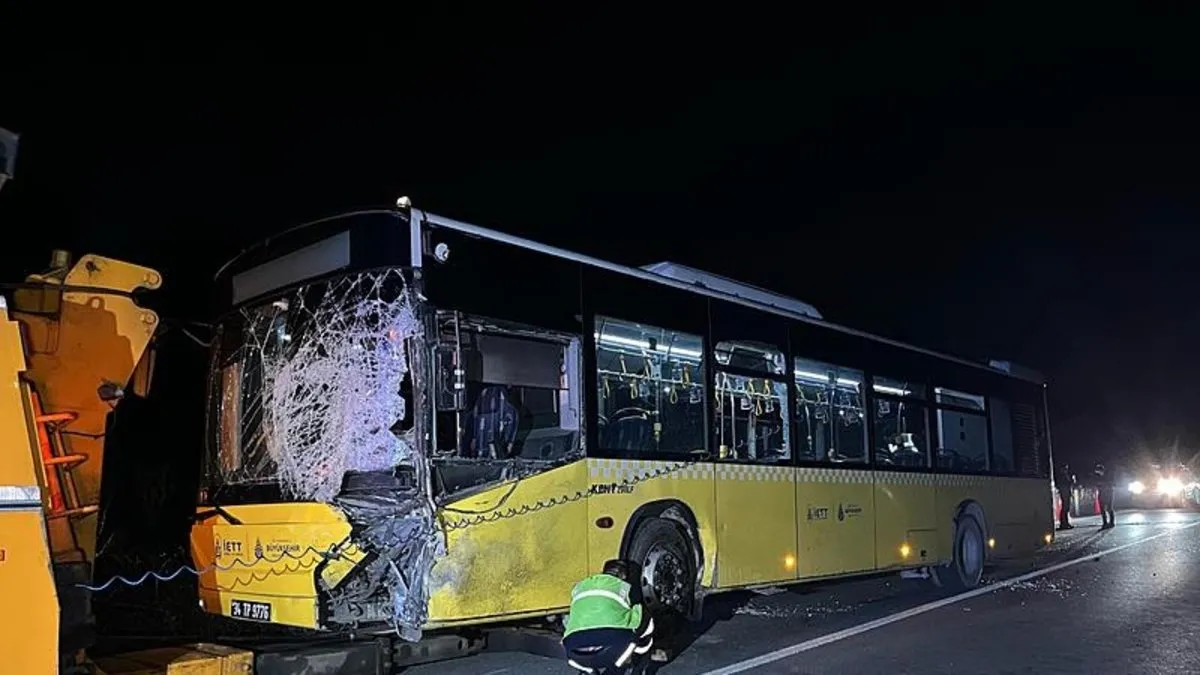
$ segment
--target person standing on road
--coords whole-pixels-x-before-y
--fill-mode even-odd
[[[1094,470],[1095,482],[1098,492],[1099,502],[1102,519],[1101,529],[1108,529],[1115,526],[1115,514],[1113,509],[1114,489],[1113,479],[1107,472],[1103,463],[1097,463]]]
[[[1072,495],[1075,484],[1075,478],[1072,474],[1068,464],[1062,463],[1055,475],[1055,485],[1060,498],[1059,521],[1059,530],[1074,529],[1068,520],[1072,501]]]

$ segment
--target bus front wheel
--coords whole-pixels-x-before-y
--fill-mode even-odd
[[[959,518],[956,528],[953,546],[953,559],[948,565],[930,568],[930,575],[936,586],[954,590],[966,590],[977,587],[981,583],[986,556],[986,548],[982,528],[975,517],[965,513]]]
[[[687,539],[675,522],[661,518],[649,518],[639,525],[629,545],[628,559],[640,565],[643,598],[651,608],[667,608],[687,617],[695,597],[693,559]]]

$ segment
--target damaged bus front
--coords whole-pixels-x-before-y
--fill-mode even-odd
[[[332,628],[387,622],[410,638],[418,635],[427,615],[426,573],[441,544],[435,531],[427,464],[421,448],[414,380],[424,361],[423,313],[407,261],[393,259],[389,251],[407,252],[407,229],[394,213],[376,212],[317,222],[243,254],[218,275],[218,282],[232,303],[215,330],[210,371],[207,450],[197,516],[190,540],[194,561],[201,570],[201,606],[229,617],[313,628]]]
[[[574,494],[587,481],[580,458],[579,333],[533,332],[434,305],[426,296],[420,258],[446,254],[422,249],[422,231],[404,210],[350,214],[300,227],[238,257],[219,273],[217,281],[231,303],[216,327],[210,371],[207,450],[191,549],[200,577],[201,605],[208,611],[239,619],[332,631],[385,630],[415,641],[423,629],[550,613],[562,605],[561,591],[587,568],[582,549],[565,538],[556,538],[570,549],[542,559],[575,562],[539,568],[536,557],[550,532],[583,527],[587,508]],[[465,532],[469,523],[498,518],[509,505],[562,503],[563,508],[537,522],[538,533],[519,523],[495,525],[479,536]]]

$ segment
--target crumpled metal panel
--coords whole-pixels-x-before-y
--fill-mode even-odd
[[[247,340],[257,345],[261,368],[262,441],[276,468],[274,477],[289,497],[333,504],[344,511],[353,527],[353,544],[372,556],[352,572],[349,580],[330,593],[328,608],[332,622],[348,624],[386,620],[406,639],[418,640],[427,615],[429,569],[441,551],[428,492],[428,468],[416,440],[416,428],[398,429],[407,412],[401,389],[412,368],[410,354],[421,354],[421,323],[400,269],[348,276],[297,290],[273,305],[280,311],[248,315]]]

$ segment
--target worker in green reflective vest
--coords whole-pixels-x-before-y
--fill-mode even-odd
[[[633,601],[628,564],[620,560],[611,560],[604,564],[603,573],[590,576],[576,584],[572,591],[570,610],[562,642],[570,665],[579,671],[599,675],[622,672],[633,667],[653,646],[653,621],[641,604]]]

